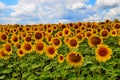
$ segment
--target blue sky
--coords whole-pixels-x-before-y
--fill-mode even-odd
[[[114,20],[115,18],[120,19],[120,0],[0,0],[0,24],[31,24],[48,23],[60,23],[58,22],[66,23],[73,22],[84,21],[102,21],[106,19]]]

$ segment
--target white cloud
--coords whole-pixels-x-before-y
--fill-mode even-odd
[[[117,7],[119,4],[120,6],[120,0],[98,0],[96,1],[96,5],[98,8],[102,8],[105,9],[106,8],[107,9]]]
[[[0,2],[0,10],[5,9],[6,5],[4,3]]]
[[[90,15],[89,17],[84,19],[83,21],[100,21],[104,20],[104,16],[106,12],[104,10],[103,12],[94,14],[95,15]]]
[[[110,19],[114,19],[116,18],[120,19],[120,13],[119,9],[120,11],[120,6],[112,9],[110,9],[107,13],[106,11],[105,18]]]

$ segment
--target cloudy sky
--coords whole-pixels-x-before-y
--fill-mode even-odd
[[[58,22],[66,23],[70,22],[87,21],[104,21],[102,20],[109,19],[113,20],[116,18],[120,20],[120,0],[0,0],[0,24],[31,24],[48,23],[60,23]]]

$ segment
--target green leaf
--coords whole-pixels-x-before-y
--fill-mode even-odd
[[[52,65],[50,64],[46,66],[45,66],[43,70],[44,72],[50,69],[51,67],[52,69]]]
[[[33,64],[32,67],[32,69],[36,69],[37,68],[41,66],[38,64]]]
[[[13,71],[10,69],[6,69],[1,73],[11,73]]]
[[[0,79],[5,79],[5,75],[1,76],[0,75]]]
[[[29,78],[27,77],[32,73],[28,73],[26,72],[22,74],[22,78],[25,79]]]
[[[4,66],[4,63],[0,63],[0,67]]]

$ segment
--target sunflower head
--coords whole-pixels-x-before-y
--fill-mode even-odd
[[[26,36],[24,39],[24,41],[28,42],[32,42],[32,38],[30,36]]]
[[[77,67],[82,65],[83,61],[83,57],[78,53],[74,52],[71,52],[67,54],[66,59],[68,63],[72,66]]]
[[[58,57],[58,61],[59,63],[63,63],[64,61],[64,57],[61,53]]]
[[[52,38],[52,42],[51,40],[52,45],[54,45],[57,49],[61,44],[61,40],[58,38]]]
[[[85,34],[85,38],[87,38],[88,39],[91,35],[92,37],[92,35],[91,31],[86,31]]]
[[[14,45],[15,44],[18,43],[19,39],[18,36],[14,34],[13,36],[12,34],[11,41]]]
[[[19,49],[17,50],[17,54],[19,57],[23,57],[25,54],[23,50],[21,49]]]
[[[42,41],[37,41],[35,44],[35,49],[37,53],[42,54],[43,54],[44,51],[46,46],[45,45]]]
[[[111,30],[110,32],[111,36],[115,37],[116,35],[117,37],[117,30],[113,29],[115,30]]]
[[[63,31],[63,36],[69,36],[70,32],[70,29],[68,28],[64,28]]]
[[[88,43],[90,47],[93,47],[103,43],[102,39],[98,36],[96,35],[91,36],[88,40]]]
[[[40,31],[36,31],[34,34],[34,39],[37,40],[42,40],[43,38],[43,33]]]
[[[56,55],[57,54],[56,49],[54,46],[48,46],[46,49],[46,56],[48,56],[50,58],[54,58]]]
[[[5,53],[9,55],[12,53],[12,47],[10,43],[5,43],[3,46]]]
[[[0,40],[4,42],[6,41],[8,37],[7,34],[3,33],[0,33]]]
[[[103,38],[108,38],[109,37],[109,33],[106,29],[102,29],[100,33],[100,36]]]
[[[71,48],[77,48],[78,46],[78,42],[77,38],[73,37],[71,38],[70,38],[68,42],[68,46]]]
[[[96,57],[96,61],[97,60],[101,62],[104,62],[110,59],[111,58],[112,50],[112,49],[105,45],[99,45],[96,50],[95,52],[96,54],[95,53]]]
[[[23,42],[25,43],[22,43],[22,48],[21,46],[22,50],[26,53],[31,53],[33,51],[32,44],[27,42]]]

